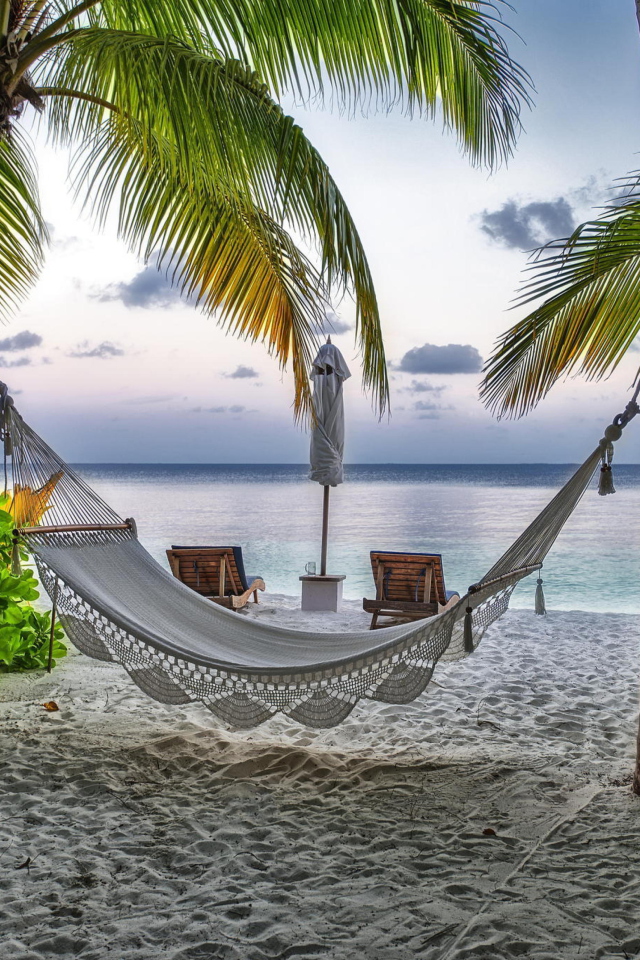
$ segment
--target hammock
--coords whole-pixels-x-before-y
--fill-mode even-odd
[[[639,409],[634,399],[607,429],[600,444],[535,520],[478,583],[452,609],[427,620],[354,633],[302,632],[248,620],[196,594],[163,569],[138,542],[134,520],[120,518],[23,420],[0,383],[0,418],[4,448],[5,491],[11,481],[14,491],[36,491],[49,484],[46,521],[37,527],[21,523],[15,537],[34,555],[39,575],[67,634],[80,651],[96,659],[119,662],[139,688],[155,700],[170,704],[203,703],[212,713],[235,728],[252,728],[280,711],[307,727],[329,727],[344,721],[361,697],[389,703],[408,703],[423,693],[439,660],[457,660],[474,652],[488,626],[506,611],[516,583],[541,567],[543,560],[587,488],[599,463],[612,493],[610,478],[611,444]],[[60,474],[52,490],[51,477]]]

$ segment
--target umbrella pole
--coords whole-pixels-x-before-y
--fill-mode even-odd
[[[320,576],[326,576],[327,556],[328,534],[329,496],[330,486],[324,486],[323,505],[322,541],[321,552],[321,559]]]

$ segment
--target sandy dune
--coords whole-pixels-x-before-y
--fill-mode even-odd
[[[84,960],[277,960],[311,958],[386,960],[530,957],[543,960],[640,957],[640,803],[630,793],[640,659],[638,620],[632,616],[553,612],[544,619],[516,610],[495,626],[474,658],[437,669],[435,685],[416,703],[401,707],[363,702],[341,728],[310,732],[279,718],[246,735],[227,731],[202,707],[168,708],[145,699],[119,667],[71,655],[52,676],[0,676],[0,956],[2,960],[80,957]],[[268,598],[249,614],[292,625],[303,620],[286,598]],[[335,627],[361,622],[362,612],[348,602]],[[48,714],[40,704],[56,699],[61,711]]]

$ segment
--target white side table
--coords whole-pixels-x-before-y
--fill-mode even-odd
[[[316,611],[337,612],[341,605],[343,590],[343,582],[347,575],[304,575],[299,578],[302,583],[302,596],[301,607],[303,611]]]

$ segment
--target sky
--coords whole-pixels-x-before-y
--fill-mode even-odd
[[[640,103],[640,38],[632,0],[515,0],[506,22],[520,34],[509,41],[512,56],[528,70],[535,84],[534,107],[523,114],[524,129],[512,160],[495,173],[473,168],[437,122],[407,118],[399,111],[354,117],[285,101],[285,105],[326,160],[347,201],[367,251],[379,299],[391,382],[391,417],[379,421],[361,387],[353,331],[353,305],[347,300],[334,305],[339,317],[335,337],[354,375],[345,386],[346,462],[478,463],[582,461],[597,443],[606,424],[625,406],[640,356],[631,352],[610,379],[594,384],[575,378],[559,383],[533,413],[521,421],[496,421],[478,401],[479,370],[500,333],[525,313],[511,308],[531,247],[567,233],[609,199],[615,179],[640,166],[637,158]],[[262,346],[235,340],[174,293],[154,267],[137,261],[109,226],[101,232],[73,201],[66,177],[69,156],[48,146],[36,130],[44,213],[52,231],[52,244],[41,280],[15,318],[0,330],[0,377],[8,383],[22,414],[66,460],[77,462],[293,463],[307,460],[309,437],[293,423],[293,384]],[[640,442],[632,427],[616,455],[621,462],[640,462]]]

